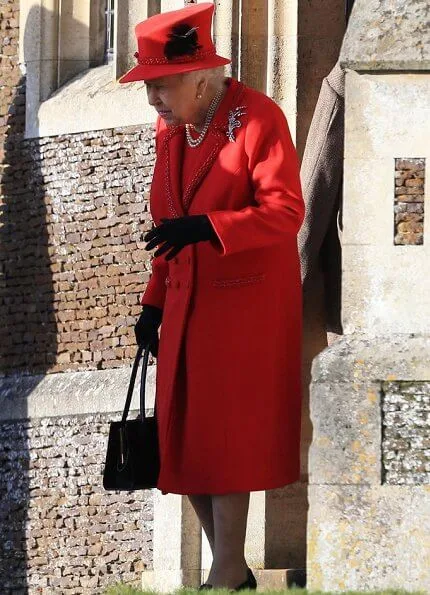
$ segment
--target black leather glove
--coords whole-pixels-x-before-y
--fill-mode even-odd
[[[157,227],[153,229],[144,236],[144,240],[148,243],[145,249],[150,250],[161,244],[153,256],[157,257],[167,252],[165,259],[170,260],[176,256],[186,245],[213,239],[217,236],[207,215],[193,215],[174,219],[161,219],[162,223]]]
[[[140,346],[146,347],[149,346],[151,354],[155,357],[157,357],[159,340],[158,331],[162,318],[162,310],[157,307],[149,305],[144,305],[142,311],[134,329],[137,343]]]

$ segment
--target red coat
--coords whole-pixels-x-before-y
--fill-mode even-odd
[[[218,494],[276,488],[297,480],[299,475],[301,388],[300,383],[301,353],[301,287],[296,237],[305,213],[299,177],[299,165],[286,120],[280,108],[266,96],[232,80],[200,149],[200,162],[190,183],[181,196],[181,166],[185,135],[183,127],[166,128],[157,122],[157,158],[151,191],[151,212],[156,225],[161,218],[208,213],[220,241],[188,246],[169,264],[161,256],[153,261],[153,272],[141,302],[163,308],[157,375],[157,409],[161,458],[161,469],[158,487],[164,492],[184,494]],[[236,119],[242,124],[233,131],[235,142],[230,142],[227,133],[229,111],[243,105],[246,113]]]

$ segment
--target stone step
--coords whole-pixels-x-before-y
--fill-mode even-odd
[[[306,587],[306,573],[305,569],[257,569],[253,571],[257,581],[258,591],[277,590],[284,590],[293,587]]]
[[[267,591],[282,591],[294,587],[306,587],[306,573],[305,569],[257,569],[251,568],[257,581],[258,588],[257,590],[262,592]],[[203,576],[202,582],[206,581],[209,572],[206,570],[202,572]]]

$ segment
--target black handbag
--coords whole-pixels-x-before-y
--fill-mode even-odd
[[[157,486],[160,464],[156,412],[154,406],[154,415],[146,418],[145,409],[145,397],[146,379],[149,355],[149,347],[144,351],[141,374],[140,393],[140,414],[136,419],[127,420],[140,359],[144,348],[139,346],[132,371],[125,405],[121,421],[110,422],[110,426],[106,458],[103,476],[103,487],[107,490],[136,490],[153,488]]]

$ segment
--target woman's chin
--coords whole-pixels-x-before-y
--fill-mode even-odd
[[[160,117],[163,119],[167,126],[176,126],[180,124],[180,122],[175,118],[171,112],[161,113],[159,112]]]

